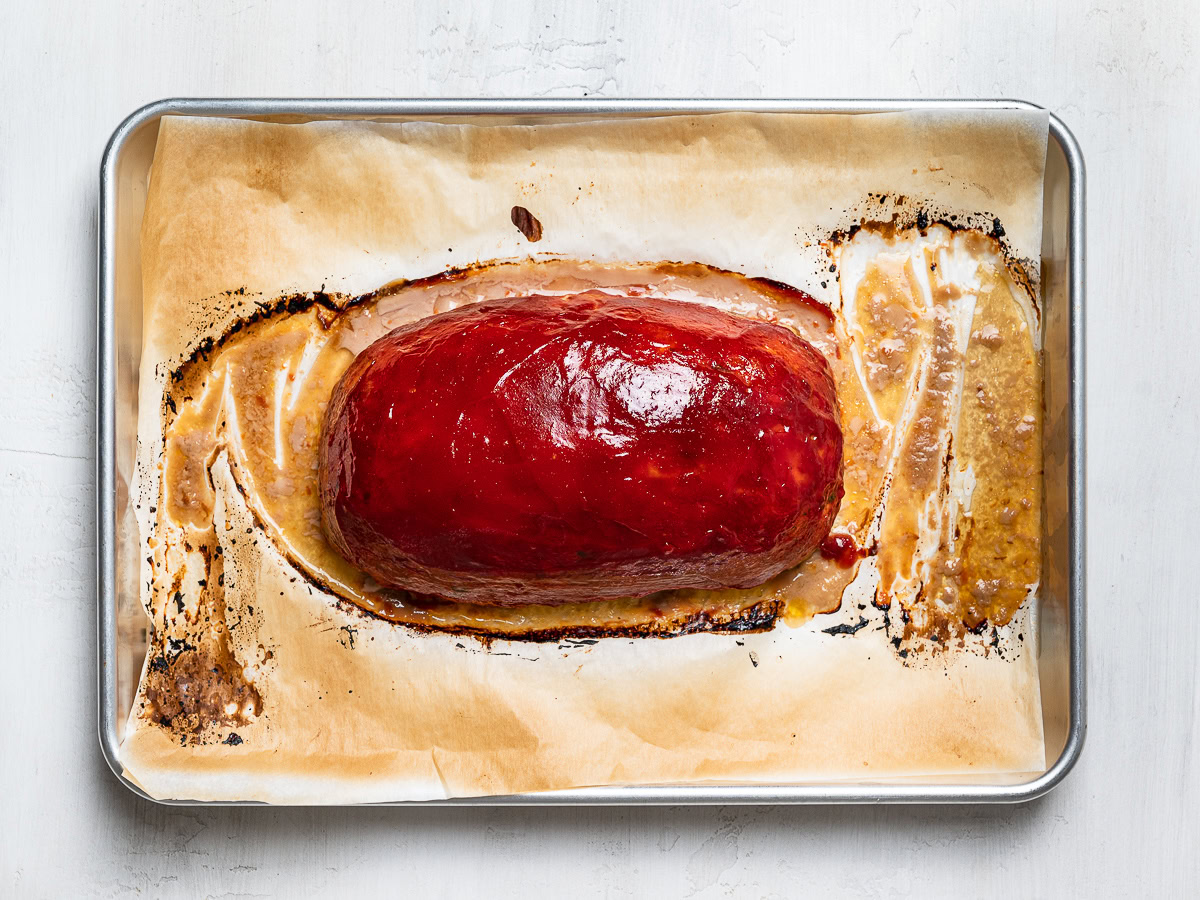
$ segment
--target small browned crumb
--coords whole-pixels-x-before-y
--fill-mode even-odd
[[[542,238],[543,230],[541,223],[529,210],[522,206],[514,206],[511,211],[511,219],[513,223],[530,242],[538,242]]]

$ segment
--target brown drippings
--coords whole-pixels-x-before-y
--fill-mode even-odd
[[[262,697],[245,676],[243,668],[231,651],[229,628],[226,621],[223,561],[220,555],[210,555],[203,546],[207,561],[207,577],[202,585],[195,615],[187,615],[187,637],[174,637],[173,616],[166,610],[154,629],[144,677],[145,714],[154,722],[169,728],[184,740],[196,741],[213,729],[245,724],[262,713]],[[182,600],[182,592],[173,583],[175,597]]]
[[[988,477],[978,478],[973,492],[970,517],[960,517],[957,526],[965,534],[956,554],[936,570],[928,588],[961,612],[967,628],[1006,623],[1025,600],[1029,586],[1040,578],[1041,493],[1042,479],[1040,403],[1041,391],[1040,366],[1031,346],[1026,322],[1007,295],[1002,278],[996,270],[985,271],[974,318],[985,338],[968,346],[965,361],[966,376],[955,452]]]
[[[1040,370],[1030,327],[1015,296],[995,241],[980,234],[930,230],[930,243],[918,259],[906,250],[877,254],[867,264],[853,302],[866,378],[880,414],[897,428],[886,505],[879,536],[879,604],[900,606],[906,637],[920,636],[942,644],[984,624],[1007,624],[1038,581],[1040,526]],[[945,253],[965,254],[972,264],[978,289],[951,282],[939,262]]]
[[[924,236],[938,229],[961,236],[972,242],[972,247],[989,256],[1004,270],[1010,280],[1028,298],[1036,323],[1041,326],[1041,310],[1036,275],[1041,263],[1038,259],[1018,258],[1009,243],[1005,229],[996,217],[988,213],[973,213],[953,212],[924,203],[911,203],[902,195],[893,195],[890,207],[888,194],[869,192],[864,216],[849,226],[835,231],[822,243],[833,255],[863,234],[873,234],[894,242],[899,236],[917,234]],[[941,171],[940,167],[930,167],[930,171]]]
[[[869,269],[858,287],[856,307],[858,314],[854,324],[867,337],[862,352],[866,380],[881,419],[895,425],[902,407],[911,393],[912,381],[918,374],[921,351],[928,340],[928,324],[914,307],[915,275],[907,259],[900,268],[879,263]]]

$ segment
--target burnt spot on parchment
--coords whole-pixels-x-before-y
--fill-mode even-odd
[[[197,608],[185,639],[170,637],[163,628],[156,628],[151,643],[144,681],[145,703],[141,713],[151,721],[169,729],[185,744],[203,743],[212,739],[213,731],[246,725],[262,712],[262,696],[245,676],[243,667],[234,656],[226,613],[222,554],[207,553],[207,570]]]
[[[671,638],[704,633],[729,634],[758,633],[772,630],[785,612],[786,602],[777,598],[770,598],[739,609],[705,609],[694,611],[662,611],[648,620],[622,625],[557,624],[519,630],[509,630],[493,624],[476,626],[457,622],[447,622],[434,627],[419,621],[412,621],[388,614],[387,610],[370,609],[338,596],[335,603],[342,612],[367,620],[378,619],[392,622],[422,634],[443,633],[476,640],[488,648],[496,641],[518,641],[530,643],[570,643],[578,645],[591,645],[601,638]],[[455,601],[423,596],[423,602],[455,607]],[[338,639],[347,649],[351,649],[342,634]],[[406,594],[411,603],[415,598]]]
[[[865,616],[860,616],[859,622],[851,624],[843,623],[821,630],[825,633],[833,636],[842,635],[854,635],[869,624],[869,620]]]
[[[891,198],[885,193],[868,193],[866,201],[859,209],[848,211],[848,223],[834,231],[820,241],[830,254],[833,247],[847,243],[861,230],[873,231],[886,239],[894,238],[899,232],[914,228],[924,235],[931,226],[940,225],[952,231],[975,235],[994,241],[996,249],[1013,281],[1027,293],[1039,324],[1042,318],[1040,282],[1041,259],[1019,257],[1012,246],[1005,228],[999,218],[988,212],[951,211],[926,200],[911,198]]]

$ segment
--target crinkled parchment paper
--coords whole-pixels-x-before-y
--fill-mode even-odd
[[[259,532],[223,458],[212,464],[218,529],[226,553],[225,624],[233,638],[228,651],[254,688],[254,708],[229,710],[229,723],[193,741],[149,718],[144,680],[119,752],[126,774],[155,797],[300,803],[346,803],[509,793],[608,784],[850,781],[1040,772],[1045,766],[1031,603],[988,642],[902,658],[866,583],[855,583],[838,613],[753,635],[702,634],[668,639],[605,638],[592,643],[492,642],[413,631],[348,610],[306,581]],[[135,513],[143,543],[153,544],[165,383],[180,361],[247,311],[238,299],[320,291],[354,294],[482,261],[542,254],[606,262],[695,261],[786,282],[836,306],[840,288],[823,241],[863,219],[907,204],[994,221],[1012,258],[1024,260],[1036,283],[1048,117],[1035,111],[990,111],[836,115],[722,114],[527,126],[348,122],[290,125],[168,116],[161,125],[143,228],[144,314]],[[544,237],[532,245],[510,218],[518,204],[540,220]],[[145,604],[155,614],[149,550],[142,577]]]

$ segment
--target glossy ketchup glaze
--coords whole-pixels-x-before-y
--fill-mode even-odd
[[[866,555],[865,551],[857,546],[853,538],[846,534],[830,534],[820,543],[820,551],[823,558],[834,561],[842,568],[847,569],[851,567],[861,558]]]
[[[332,543],[348,560],[386,586],[465,601],[501,605],[583,602],[682,588],[748,588],[804,561],[826,535],[842,498],[842,438],[833,376],[820,352],[785,328],[695,304],[590,291],[562,296],[532,296],[487,302],[403,326],[366,348],[336,387],[325,418],[321,450],[320,482],[324,524]]]

